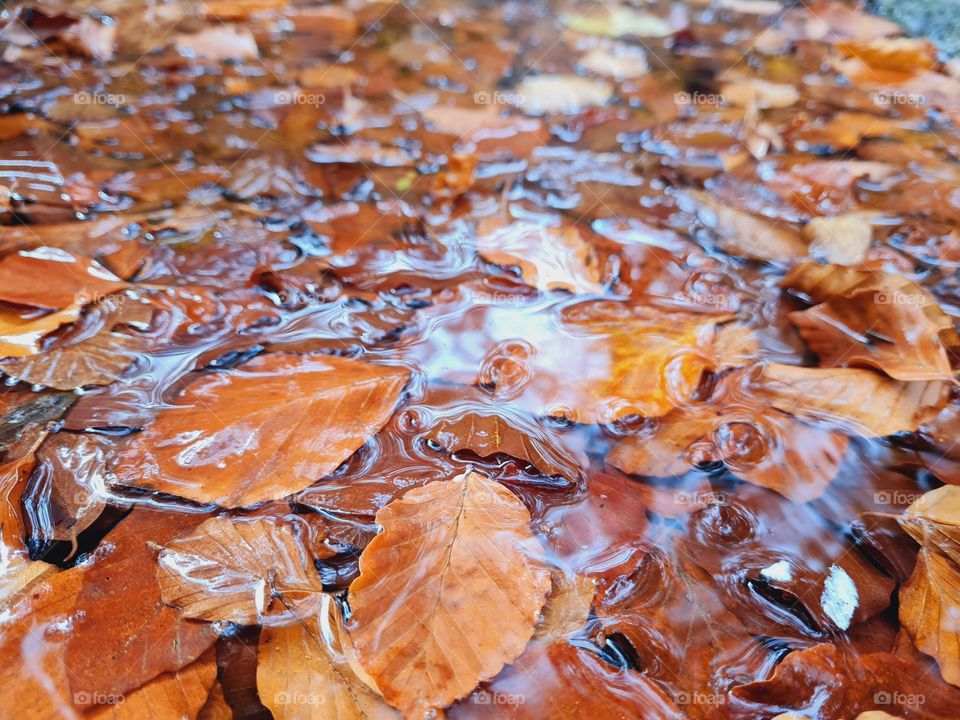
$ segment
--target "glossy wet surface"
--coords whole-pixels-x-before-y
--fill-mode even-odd
[[[890,40],[897,28],[839,3],[784,8],[764,0],[623,5],[558,3],[362,3],[317,7],[272,0],[131,3],[106,0],[4,9],[0,100],[0,338],[2,475],[2,715],[55,718],[114,710],[130,717],[324,717],[334,701],[310,684],[312,654],[347,642],[330,632],[307,633],[289,668],[276,659],[294,645],[282,627],[336,619],[359,636],[366,614],[348,622],[360,557],[378,531],[376,513],[411,491],[474,469],[522,501],[552,587],[545,600],[532,570],[516,571],[515,603],[539,607],[506,667],[450,699],[449,718],[772,718],[782,714],[851,720],[872,710],[908,718],[960,718],[956,613],[960,575],[953,518],[916,521],[949,539],[899,528],[897,518],[926,492],[958,481],[955,317],[960,313],[959,81],[923,42]],[[176,579],[202,570],[209,543],[220,546],[205,592],[244,595],[230,610],[202,605]],[[353,699],[341,717],[396,716],[352,665]],[[467,657],[469,641],[451,636],[443,654]],[[922,591],[938,602],[939,620],[917,609]],[[417,601],[398,592],[391,613]],[[228,555],[237,536],[252,550]]]

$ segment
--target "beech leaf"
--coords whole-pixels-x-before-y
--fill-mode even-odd
[[[157,577],[164,602],[181,609],[186,616],[211,621],[227,621],[242,624],[288,624],[316,612],[322,600],[323,585],[308,550],[309,525],[301,521],[279,521],[273,518],[233,520],[227,517],[215,517],[206,521],[191,535],[177,538],[163,545],[158,557]]]
[[[506,487],[470,470],[452,480],[433,482],[410,491],[380,510],[375,518],[383,530],[360,555],[360,576],[350,585],[349,598],[352,614],[348,628],[361,663],[391,705],[411,717],[421,717],[468,694],[480,681],[489,679],[520,655],[530,638],[551,583],[543,563],[543,551],[530,529],[530,516],[523,504]]]
[[[808,345],[820,358],[821,364],[877,367],[895,379],[907,381],[947,379],[951,378],[951,367],[946,348],[958,345],[958,338],[951,319],[939,306],[928,292],[915,283],[896,275],[830,265],[803,263],[791,269],[781,284],[807,294],[817,304],[808,310],[791,314],[791,319]]]
[[[301,356],[270,354],[255,358],[229,373],[209,373],[196,376],[166,410],[119,454],[116,470],[117,482],[170,493],[205,503],[212,502],[228,507],[250,505],[264,500],[279,499],[303,489],[331,472],[385,424],[392,412],[408,376],[407,371],[334,356]]]
[[[603,294],[603,289],[598,265],[592,249],[582,237],[575,227],[564,229],[545,228],[536,224],[522,221],[500,226],[499,222],[485,221],[478,230],[478,252],[484,259],[494,264],[519,267],[524,282],[541,290],[564,289],[576,293]]]
[[[881,437],[902,432],[913,432],[940,412],[948,398],[949,386],[941,381],[902,382],[890,379],[872,371],[849,368],[810,368],[770,363],[765,365],[757,384],[758,392],[776,408],[798,417],[832,422],[866,437]]]
[[[350,664],[346,645],[350,643],[339,613],[328,596],[326,603],[331,607],[286,626],[264,628],[260,635],[257,671],[257,685],[260,698],[278,720],[388,720],[399,718],[399,713],[388,705],[357,676]]]

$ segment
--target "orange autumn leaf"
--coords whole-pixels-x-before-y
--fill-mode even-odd
[[[70,390],[92,385],[106,385],[116,380],[134,363],[138,351],[142,349],[143,343],[139,337],[125,330],[125,326],[147,327],[153,311],[149,305],[124,298],[125,302],[118,302],[113,308],[110,301],[105,302],[101,329],[91,336],[81,335],[77,342],[59,343],[44,352],[26,357],[0,362],[0,372],[21,382],[66,390]]]
[[[257,669],[257,688],[260,699],[277,720],[395,720],[400,715],[362,681],[351,666],[348,654],[351,650],[339,611],[327,597],[328,607],[287,626],[264,628],[260,633]]]
[[[0,305],[0,358],[5,357],[21,358],[37,354],[42,350],[41,341],[43,337],[63,325],[74,322],[80,315],[80,305],[74,305],[63,310],[41,315],[34,313],[21,313]]]
[[[586,302],[564,308],[550,332],[532,337],[530,342],[520,339],[500,343],[486,354],[477,382],[492,389],[494,397],[511,400],[521,408],[540,414],[561,416],[578,423],[606,423],[630,415],[658,418],[693,396],[704,372],[721,364],[712,347],[716,326],[731,316],[664,312],[652,307],[610,302]]]
[[[94,302],[129,286],[126,282],[117,277],[94,260],[80,257],[59,248],[41,247],[9,253],[0,258],[0,301],[11,304],[54,311],[61,310]]]
[[[533,639],[538,643],[549,644],[560,642],[582,630],[587,622],[596,592],[596,582],[593,578],[582,575],[570,575],[560,570],[551,571],[552,587]]]
[[[421,717],[466,695],[481,681],[489,679],[520,655],[530,638],[550,585],[550,576],[543,564],[543,550],[530,529],[530,516],[523,504],[506,487],[470,470],[451,480],[433,482],[409,492],[377,512],[376,522],[384,529],[361,554],[360,575],[351,585],[348,594],[352,615],[348,629],[360,661],[389,703],[411,717]]]
[[[906,381],[948,379],[952,374],[946,347],[959,344],[952,318],[945,313],[930,294],[917,284],[902,277],[888,273],[812,263],[804,263],[793,267],[782,282],[783,286],[805,293],[816,304],[806,311],[790,313],[790,318],[811,350],[818,355],[822,365],[869,366],[879,368],[895,379]]]
[[[542,290],[563,289],[575,293],[602,294],[603,290],[598,264],[593,250],[575,227],[564,228],[546,228],[533,223],[521,221],[504,224],[499,220],[488,219],[481,223],[478,232],[477,246],[480,256],[488,262],[498,265],[518,267],[525,283]]]
[[[531,427],[523,427],[516,419],[512,422],[495,413],[477,411],[441,419],[432,425],[426,436],[451,452],[468,450],[483,458],[502,453],[527,462],[543,474],[551,476],[562,476],[574,482],[580,474],[580,463],[553,438],[554,442],[545,441],[540,438],[542,430]]]
[[[846,435],[809,425],[777,410],[768,408],[760,399],[737,390],[734,375],[728,377],[709,403],[670,413],[663,418],[653,435],[628,437],[618,442],[607,455],[608,462],[628,473],[651,476],[670,476],[682,474],[696,464],[704,462],[724,462],[733,474],[751,483],[774,490],[796,502],[807,502],[821,496],[840,468],[848,443]]]
[[[163,412],[120,453],[116,469],[117,481],[228,507],[236,507],[291,495],[330,473],[386,423],[407,380],[407,371],[334,356],[304,356],[269,354],[255,358],[229,373],[210,373],[197,376]]]
[[[868,370],[848,368],[811,368],[769,363],[764,368],[756,384],[756,391],[774,407],[797,417],[831,422],[866,437],[881,437],[902,432],[913,432],[940,412],[948,398],[948,385],[940,381],[900,382]]]
[[[942,676],[949,683],[960,686],[960,627],[956,615],[960,600],[960,568],[947,556],[924,544],[919,554],[914,572],[908,581],[901,586],[899,615],[900,621],[918,649],[936,659]]]
[[[301,521],[282,522],[272,518],[232,520],[226,516],[206,520],[192,535],[175,538],[163,545],[158,557],[157,577],[162,597],[167,604],[180,608],[186,616],[211,621],[227,621],[242,624],[290,624],[314,613],[321,604],[323,587],[308,549],[309,526]]]
[[[154,720],[181,720],[185,718],[196,718],[198,713],[206,702],[217,675],[217,665],[216,652],[211,648],[205,654],[189,665],[177,671],[161,675],[132,692],[118,697],[115,702],[102,702],[85,717],[95,720],[140,720],[145,717]],[[104,700],[110,700],[110,696],[106,696]]]
[[[720,245],[731,254],[757,260],[781,262],[785,263],[807,257],[808,248],[800,233],[787,224],[775,222],[726,205],[706,192],[698,191],[688,191],[700,220],[716,232]]]
[[[178,609],[167,606],[162,599],[155,572],[156,545],[163,545],[178,535],[187,533],[203,519],[204,515],[154,511],[141,507],[128,514],[109,534],[89,563],[83,565],[83,586],[76,599],[76,613],[67,639],[65,660],[73,702],[79,709],[96,704],[95,692],[110,695],[126,694],[165,673],[174,672],[193,663],[213,645],[218,633],[212,625],[187,619]]]
[[[917,73],[934,68],[937,62],[937,49],[931,42],[921,39],[901,37],[897,38],[877,38],[866,41],[844,41],[837,43],[836,47],[844,56],[857,58],[868,66],[875,69]]]

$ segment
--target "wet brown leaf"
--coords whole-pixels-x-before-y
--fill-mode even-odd
[[[958,340],[953,321],[926,290],[905,278],[887,273],[861,270],[834,265],[806,263],[793,267],[783,281],[783,285],[808,295],[816,305],[808,310],[791,314],[790,318],[807,344],[819,357],[823,366],[867,366],[879,368],[895,379],[908,381],[948,379],[953,376],[946,346],[957,346]]]
[[[389,703],[412,717],[446,706],[469,693],[479,681],[491,678],[507,663],[519,656],[530,637],[550,586],[549,574],[542,566],[543,550],[529,529],[530,516],[521,502],[506,488],[472,471],[451,480],[434,482],[411,491],[377,513],[377,523],[384,528],[360,557],[360,577],[351,584],[349,595],[352,616],[348,628],[359,658]],[[447,652],[452,645],[462,649],[455,662]]]
[[[831,422],[867,437],[881,437],[902,432],[912,432],[937,415],[946,402],[948,394],[947,384],[939,381],[921,382],[899,382],[867,370],[847,369],[809,368],[772,363],[765,366],[757,384],[758,392],[775,407],[798,417]]]
[[[387,720],[400,717],[399,713],[388,705],[356,675],[347,657],[349,639],[343,627],[339,611],[333,605],[331,598],[327,598],[326,606],[318,614],[303,617],[297,622],[281,627],[267,627],[260,634],[257,679],[259,696],[277,720]]]
[[[117,481],[228,507],[248,505],[293,494],[333,471],[387,421],[407,379],[406,371],[333,356],[302,356],[270,354],[255,358],[229,373],[211,373],[195,377],[165,411],[120,453],[116,468]]]
[[[206,521],[192,534],[176,538],[162,545],[158,558],[157,577],[162,597],[167,604],[180,608],[185,616],[210,621],[227,621],[242,624],[284,625],[297,622],[299,618],[312,616],[321,605],[323,586],[308,549],[309,525],[298,520],[283,521],[275,519],[233,519],[217,516]]]

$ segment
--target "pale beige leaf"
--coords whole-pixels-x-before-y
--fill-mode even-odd
[[[925,546],[920,552],[913,575],[900,589],[900,621],[913,640],[918,649],[936,659],[942,676],[949,683],[960,686],[960,569],[946,556]]]
[[[756,78],[735,79],[721,87],[721,94],[726,102],[739,107],[754,107],[762,109],[773,108],[785,108],[796,104],[800,99],[800,94],[795,86],[781,83],[775,83]]]
[[[634,36],[652,38],[666,37],[672,34],[675,30],[671,23],[655,15],[640,12],[628,6],[599,7],[603,8],[565,15],[560,19],[569,29],[582,34],[612,37]]]
[[[868,437],[880,437],[902,432],[914,432],[921,425],[936,416],[946,403],[950,387],[943,381],[900,382],[868,370],[845,368],[811,368],[769,363],[764,368],[758,382],[758,390],[775,407],[795,416],[833,422],[849,430]]]
[[[322,602],[323,585],[308,549],[309,525],[296,519],[282,520],[275,518],[252,519],[216,517],[202,523],[193,534],[167,542],[159,552],[157,577],[164,602],[181,609],[185,616],[210,621],[228,621],[243,624],[284,625],[315,612]]]
[[[411,717],[421,717],[432,709],[442,708],[472,691],[480,681],[490,679],[521,654],[532,634],[550,585],[549,573],[543,566],[543,550],[530,528],[530,515],[522,503],[506,487],[470,471],[451,480],[434,482],[410,492],[381,509],[375,518],[384,531],[362,552],[359,577],[351,584],[349,595],[352,617],[348,627],[359,659],[389,703]]]
[[[803,233],[810,242],[810,255],[830,263],[845,265],[855,265],[862,262],[872,242],[873,230],[870,220],[873,214],[856,212],[832,217],[815,217],[803,229]]]
[[[328,598],[330,609],[324,608],[319,614],[301,618],[299,622],[277,628],[264,628],[260,635],[257,671],[257,686],[260,699],[277,720],[388,720],[400,717],[399,713],[389,706],[358,677],[351,667],[344,651],[343,641],[347,639],[339,612]]]
[[[607,82],[571,75],[538,75],[525,77],[509,97],[520,108],[526,113],[536,115],[548,113],[570,113],[589,108],[606,104],[613,94],[612,88]]]
[[[555,570],[551,573],[552,587],[542,614],[542,618],[535,632],[534,639],[539,642],[549,644],[559,642],[581,630],[587,621],[596,591],[596,582],[593,578],[578,574],[572,576],[560,570]]]
[[[584,240],[576,228],[558,229],[523,221],[503,225],[498,221],[485,221],[478,230],[477,248],[481,257],[494,264],[519,267],[524,282],[541,290],[564,289],[576,293],[602,294],[603,290],[598,265],[592,249]]]

